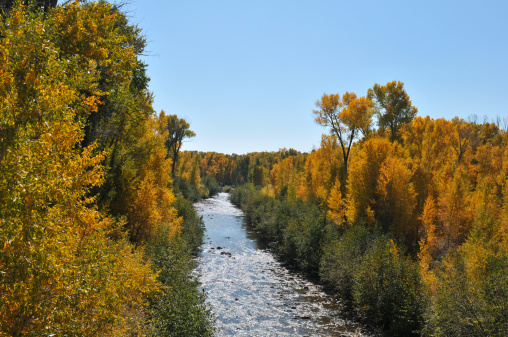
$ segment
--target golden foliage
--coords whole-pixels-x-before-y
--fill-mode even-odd
[[[106,154],[98,150],[97,142],[82,148],[83,132],[87,116],[97,112],[101,97],[106,94],[98,89],[100,67],[109,81],[128,83],[135,58],[132,49],[124,46],[124,37],[117,32],[115,11],[105,2],[82,5],[77,1],[54,9],[45,15],[32,13],[22,6],[15,6],[0,26],[0,148],[0,296],[0,335],[119,335],[142,332],[147,295],[159,289],[156,275],[140,250],[136,250],[125,238],[112,240],[113,220],[98,210],[92,190],[104,183],[106,170],[103,164]],[[177,233],[179,221],[170,206],[173,198],[170,188],[169,166],[160,146],[146,152],[136,194],[145,204],[133,206],[134,213],[148,213],[159,222],[170,222]],[[147,128],[152,138],[156,137],[153,129]],[[151,143],[161,145],[162,139]],[[143,223],[143,229],[153,225]]]

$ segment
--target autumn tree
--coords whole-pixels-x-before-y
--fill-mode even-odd
[[[374,226],[376,221],[376,208],[379,207],[378,182],[384,161],[389,157],[394,155],[400,151],[400,147],[396,144],[392,144],[386,138],[372,138],[362,144],[362,149],[359,151],[355,160],[351,166],[351,170],[348,179],[347,217],[351,223],[363,223],[369,226]]]
[[[389,128],[391,133],[390,136],[391,141],[400,140],[399,129],[401,125],[408,124],[416,116],[418,109],[412,105],[411,100],[403,87],[403,83],[399,81],[392,81],[383,86],[376,83],[373,87],[368,90],[367,97],[373,100],[378,111],[378,123],[381,129]]]
[[[394,156],[389,156],[384,161],[381,167],[377,185],[377,195],[379,195],[378,205],[376,205],[377,212],[376,217],[379,223],[386,229],[390,229],[399,237],[404,238],[406,243],[409,247],[416,248],[418,241],[418,227],[414,212],[416,194],[411,179],[411,172],[406,166],[403,160]]]
[[[330,195],[327,201],[328,210],[327,213],[327,217],[331,220],[336,224],[340,226],[344,226],[346,222],[346,205],[345,201],[342,196],[340,183],[339,179],[336,179],[334,185],[330,191]]]
[[[471,125],[458,118],[453,118],[452,122],[455,129],[451,134],[451,142],[454,150],[457,156],[457,160],[459,163],[462,159],[466,151],[471,147],[471,143],[473,138],[473,129]]]
[[[168,134],[165,144],[168,154],[172,157],[173,161],[172,168],[172,174],[174,175],[179,153],[184,139],[189,138],[195,137],[195,133],[189,129],[190,125],[184,118],[180,118],[176,115],[172,115],[166,116],[164,112],[165,111],[161,111],[159,118],[161,122],[160,126],[161,130],[166,130]]]
[[[368,132],[371,124],[372,106],[371,98],[363,97],[358,98],[355,93],[346,92],[342,97],[338,94],[324,94],[315,104],[318,110],[312,110],[315,116],[315,123],[329,128],[331,134],[336,136],[340,146],[341,146],[344,163],[344,169],[345,175],[347,178],[348,166],[348,162],[353,141]]]
[[[156,275],[141,254],[121,237],[116,240],[110,236],[115,220],[98,211],[95,203],[96,199],[89,194],[91,188],[101,185],[105,179],[104,152],[98,151],[96,142],[81,148],[85,117],[96,110],[98,102],[94,97],[81,95],[79,88],[92,88],[98,79],[94,62],[81,63],[78,55],[61,55],[58,43],[61,36],[56,26],[67,12],[77,13],[98,25],[110,23],[101,21],[111,12],[108,4],[81,6],[76,1],[50,11],[47,16],[32,13],[24,6],[14,6],[5,24],[0,23],[0,34],[3,38],[0,47],[0,153],[0,245],[3,249],[0,254],[1,275],[0,288],[0,334],[10,336],[41,335],[99,335],[140,333],[140,329],[128,330],[129,322],[142,322],[146,303],[145,295],[157,289]],[[70,30],[78,27],[69,25]]]

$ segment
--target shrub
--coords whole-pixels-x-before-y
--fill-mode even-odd
[[[183,218],[182,225],[182,237],[192,252],[196,252],[203,242],[203,237],[205,229],[203,222],[202,217],[198,215],[193,206],[192,202],[180,196],[178,196],[175,201],[174,205],[173,205],[176,209],[179,216]]]
[[[254,194],[256,190],[253,184],[246,184],[238,187],[235,187],[231,192],[230,197],[230,201],[235,205],[242,208],[243,209],[247,202],[247,200],[250,196]]]
[[[469,275],[467,263],[462,255],[457,252],[449,256],[443,268],[438,272],[440,284],[436,296],[435,304],[430,319],[430,326],[429,333],[435,336],[505,336],[508,329],[508,255],[491,255],[486,258],[483,272],[479,272],[473,277]]]
[[[317,274],[319,270],[319,266],[322,253],[321,249],[325,231],[324,230],[325,224],[322,214],[316,205],[301,201],[294,202],[283,201],[278,209],[289,210],[289,219],[286,227],[283,232],[281,251],[288,260],[296,265],[301,269],[311,274]],[[279,210],[276,214],[282,214],[283,212]]]
[[[416,265],[398,249],[394,242],[385,235],[381,235],[374,239],[371,247],[366,253],[354,276],[353,295],[354,307],[358,313],[377,325],[389,332],[391,336],[418,336],[423,324],[423,314],[425,306],[419,270]]]
[[[208,191],[208,197],[211,197],[215,195],[220,192],[221,189],[219,185],[216,180],[211,176],[207,175],[203,178],[202,182],[204,186]]]
[[[149,326],[150,334],[154,336],[164,336],[187,337],[194,336],[205,337],[214,335],[214,318],[205,301],[206,294],[201,290],[198,282],[192,275],[193,262],[185,242],[182,238],[168,233],[161,228],[149,241],[146,247],[147,254],[151,259],[154,266],[159,272],[158,280],[163,286],[160,292],[150,297],[149,317],[150,321]]]
[[[347,307],[351,307],[353,300],[352,291],[354,282],[353,281],[356,273],[370,244],[371,236],[372,236],[364,226],[357,225],[351,228],[348,228],[340,238],[332,241],[326,245],[323,250],[323,256],[320,267],[320,274],[321,278],[340,298]]]
[[[192,185],[188,183],[188,182],[184,179],[177,176],[175,177],[174,178],[174,189],[175,195],[176,195],[180,193],[184,198],[194,202],[200,200],[201,196],[199,191]]]

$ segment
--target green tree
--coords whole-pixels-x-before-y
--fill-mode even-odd
[[[416,115],[418,111],[416,107],[412,106],[411,100],[403,87],[403,83],[399,81],[392,81],[383,86],[378,84],[376,84],[368,90],[367,96],[374,101],[379,114],[378,124],[381,129],[389,128],[391,133],[390,138],[393,141],[400,139],[398,132],[401,125],[410,123]]]
[[[179,152],[181,148],[183,140],[186,138],[190,138],[195,137],[195,133],[189,129],[190,125],[184,118],[180,118],[176,115],[172,115],[166,116],[162,110],[159,117],[161,131],[168,132],[165,143],[168,153],[172,157],[173,161],[172,166],[172,174],[174,175]]]

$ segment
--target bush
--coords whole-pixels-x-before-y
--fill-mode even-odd
[[[147,255],[151,258],[154,268],[159,271],[158,281],[163,285],[162,290],[150,298],[149,315],[149,331],[152,336],[173,336],[177,337],[203,336],[214,336],[214,318],[205,301],[206,295],[201,289],[196,279],[192,276],[193,262],[185,242],[181,237],[173,236],[163,230],[159,230],[149,241],[146,247]]]
[[[414,263],[400,251],[393,241],[384,235],[380,235],[373,242],[371,247],[366,253],[354,276],[353,293],[354,308],[360,315],[389,332],[391,336],[418,336],[423,326],[423,315],[425,306],[423,292],[418,265]]]
[[[289,211],[290,216],[286,227],[283,231],[283,239],[281,248],[281,252],[289,261],[293,263],[300,269],[312,274],[317,274],[319,270],[324,236],[325,223],[322,214],[316,205],[306,202],[300,201],[294,202],[284,201],[280,203],[278,211],[276,210],[277,214],[282,214]],[[279,225],[283,223],[280,218],[277,222]]]
[[[429,334],[436,336],[489,336],[498,337],[505,336],[508,329],[508,257],[504,255],[491,255],[486,260],[484,272],[475,280],[468,275],[466,264],[462,255],[458,253],[452,253],[442,269],[438,274],[440,283],[437,293],[435,304],[430,319]]]
[[[207,175],[203,178],[202,183],[204,186],[208,191],[208,197],[211,197],[215,195],[220,192],[221,189],[215,178],[212,177],[208,175]]]
[[[372,236],[364,226],[357,225],[347,230],[339,239],[332,241],[323,247],[323,256],[320,266],[320,274],[322,281],[326,283],[339,297],[348,308],[352,308],[353,298],[353,281],[365,254],[369,247]]]
[[[230,197],[229,197],[231,202],[238,207],[244,209],[248,199],[256,192],[256,189],[253,184],[247,184],[237,187],[235,187],[231,192]]]
[[[193,206],[193,203],[189,200],[186,199],[181,196],[177,196],[176,200],[173,206],[175,207],[179,216],[183,217],[182,228],[182,237],[189,247],[193,253],[197,252],[198,248],[202,245],[205,228],[203,222],[202,217],[198,215]]]
[[[186,180],[177,176],[175,177],[174,178],[174,191],[175,195],[181,194],[184,198],[189,200],[195,202],[201,199],[201,196],[200,191],[196,190],[196,188],[192,185],[186,182]]]
[[[263,238],[275,244],[279,252],[286,261],[307,272],[314,274],[318,273],[320,259],[325,233],[325,224],[323,216],[318,207],[312,203],[300,200],[292,201],[281,198],[270,197],[257,190],[253,185],[244,185],[233,190],[230,197],[231,201],[242,208],[245,213],[246,220],[249,225],[260,232]]]

